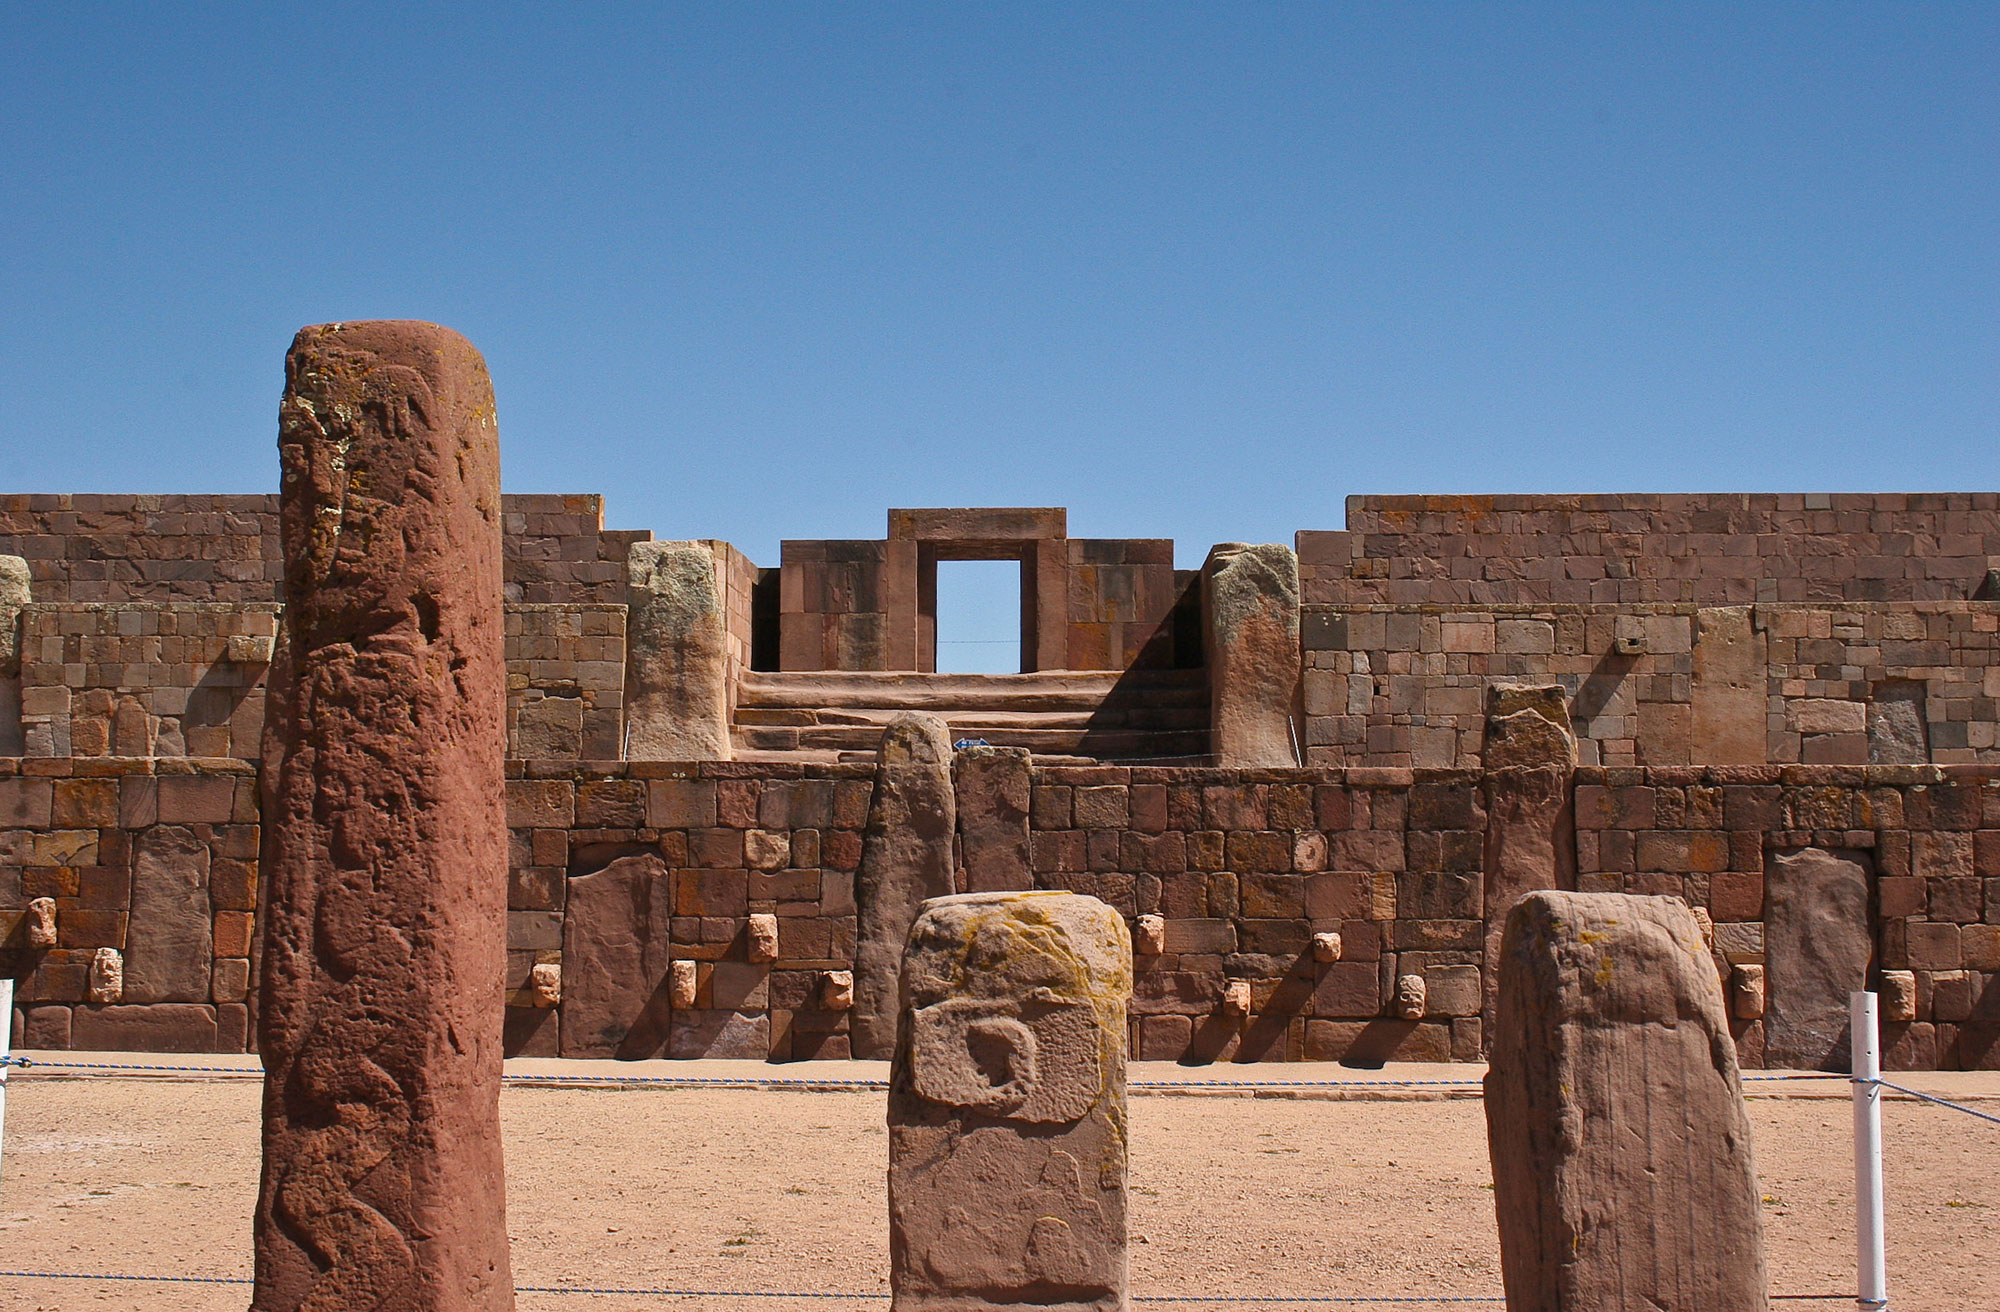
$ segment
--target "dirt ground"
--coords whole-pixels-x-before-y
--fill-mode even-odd
[[[503,1094],[514,1271],[518,1285],[883,1294],[887,1291],[883,1103],[881,1093],[507,1087]],[[1495,1295],[1500,1277],[1479,1101],[1328,1101],[1270,1097],[1134,1096],[1131,1220],[1134,1295]],[[258,1170],[257,1083],[16,1079],[8,1099],[0,1212],[0,1268],[16,1271],[247,1276],[250,1220]],[[1886,1110],[1891,1291],[1897,1312],[2000,1308],[2000,1128],[1945,1110],[1899,1101]],[[1850,1114],[1845,1101],[1757,1097],[1750,1104],[1763,1187],[1773,1293],[1853,1296]],[[245,1308],[249,1287],[0,1278],[0,1308],[10,1312],[109,1307],[188,1312]],[[519,1296],[521,1312],[606,1312],[692,1305],[721,1309],[790,1306],[786,1299],[528,1293]],[[802,1306],[865,1308],[882,1301],[814,1301]]]

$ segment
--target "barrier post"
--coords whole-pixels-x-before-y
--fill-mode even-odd
[[[1880,1041],[1877,1020],[1877,994],[1861,991],[1850,995],[1851,1075],[1856,1189],[1857,1307],[1867,1312],[1887,1312],[1881,1131]]]
[[[4,1129],[6,1082],[10,1064],[14,982],[10,975],[0,974],[0,1161],[4,1161]]]

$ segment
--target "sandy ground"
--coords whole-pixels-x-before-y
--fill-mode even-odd
[[[507,1087],[503,1096],[515,1278],[520,1285],[871,1293],[886,1292],[883,1099],[881,1093]],[[1134,1295],[1492,1295],[1500,1288],[1481,1103],[1467,1098],[1409,1101],[1159,1095],[1132,1098],[1132,1280]],[[0,1192],[0,1269],[240,1276],[250,1272],[249,1223],[258,1170],[256,1082],[57,1079],[15,1079],[7,1103],[4,1192]],[[1945,1110],[1900,1101],[1887,1108],[1890,1287],[1897,1312],[2000,1308],[2000,1128]],[[1852,1295],[1851,1139],[1847,1103],[1832,1098],[1752,1097],[1774,1293]],[[112,1307],[187,1312],[245,1308],[249,1287],[0,1278],[0,1310]],[[521,1312],[605,1312],[694,1305],[721,1309],[795,1306],[788,1300],[531,1293],[519,1296]],[[1905,1077],[1999,1111],[2000,1076]],[[1304,1072],[1238,1068],[1217,1075],[1261,1079]],[[882,1301],[812,1301],[803,1307],[881,1307]],[[1170,1067],[1134,1069],[1133,1079],[1186,1076]],[[812,1069],[816,1074],[872,1075],[878,1067]]]

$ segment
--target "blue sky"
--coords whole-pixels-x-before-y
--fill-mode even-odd
[[[1298,527],[1338,528],[1349,492],[1993,488],[2000,398],[2000,5],[1125,4],[564,6],[8,5],[0,75],[0,491],[255,491],[273,488],[282,351],[302,323],[371,317],[431,318],[466,333],[493,366],[510,491],[603,491],[613,526],[730,539],[771,565],[782,537],[879,537],[890,505],[1067,504],[1077,536],[1174,536],[1187,563],[1218,539],[1287,540]]]

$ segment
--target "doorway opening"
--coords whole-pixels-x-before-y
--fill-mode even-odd
[[[1020,672],[1024,669],[1022,643],[1023,563],[1017,559],[1003,560],[941,560],[936,563],[935,600],[935,672],[943,673],[992,674]]]

